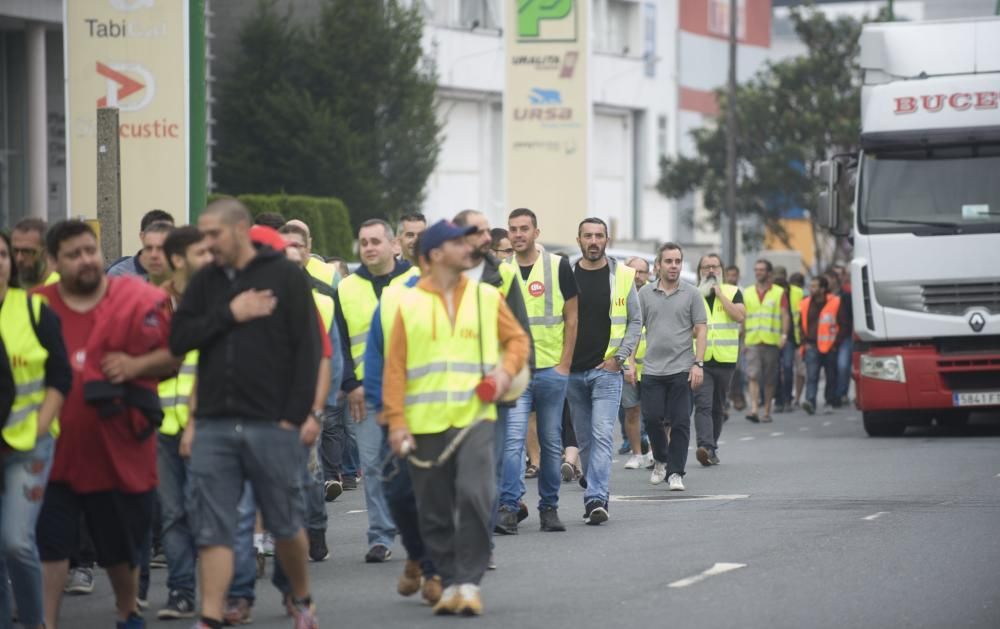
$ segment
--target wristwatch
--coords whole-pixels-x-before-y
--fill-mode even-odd
[[[704,361],[697,361],[696,360],[695,365],[703,369],[704,367]]]
[[[312,409],[309,414],[310,417],[314,418],[317,422],[322,423],[324,419],[322,410],[318,409]]]
[[[617,355],[613,357],[617,363],[619,368],[621,369],[626,361],[626,358]]]

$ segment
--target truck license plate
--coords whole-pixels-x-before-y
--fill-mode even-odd
[[[953,393],[953,406],[989,406],[1000,405],[1000,391],[992,391],[990,392],[971,392]]]

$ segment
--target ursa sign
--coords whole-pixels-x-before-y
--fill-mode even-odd
[[[979,91],[975,92],[957,92],[949,94],[935,94],[915,96],[894,97],[894,108],[893,113],[897,115],[915,113],[922,111],[929,113],[938,113],[946,109],[957,111],[964,111],[972,109],[1000,109],[1000,92],[994,91]]]

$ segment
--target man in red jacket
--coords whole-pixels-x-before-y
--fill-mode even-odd
[[[118,629],[139,629],[145,626],[137,611],[139,545],[150,530],[156,485],[156,439],[135,430],[147,423],[141,410],[130,406],[124,391],[156,388],[156,378],[177,367],[167,348],[169,316],[165,306],[166,294],[159,290],[133,306],[139,313],[126,336],[145,338],[141,355],[107,351],[99,363],[106,385],[124,387],[119,404],[92,404],[85,399],[84,383],[88,362],[87,352],[101,346],[91,337],[101,318],[111,316],[109,306],[133,301],[130,278],[107,278],[103,271],[103,258],[94,230],[81,220],[67,220],[53,225],[47,236],[47,248],[61,278],[59,283],[38,290],[61,320],[64,338],[73,373],[73,385],[61,412],[61,431],[38,525],[37,539],[43,566],[46,628],[56,629],[60,601],[68,570],[70,556],[77,547],[81,513],[95,543],[99,564],[106,569],[116,596]]]

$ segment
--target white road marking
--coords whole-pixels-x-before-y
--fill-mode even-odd
[[[824,421],[822,424],[823,427],[827,427],[833,424],[832,423],[831,421]]]
[[[717,445],[726,445],[726,441],[724,440],[719,440],[717,443]],[[1000,476],[999,474],[998,476]]]
[[[772,437],[779,437],[783,435],[785,433],[781,432],[773,432],[769,435]]]
[[[805,432],[803,431],[808,431],[811,429],[808,427],[802,426],[804,427],[800,427],[799,430]]]
[[[886,515],[890,512],[885,512],[881,511],[874,514],[864,517],[863,519],[867,521],[873,521],[884,515]]]
[[[707,501],[725,501],[743,499],[751,497],[745,494],[732,494],[730,495],[710,495],[686,497],[673,497],[665,499],[660,496],[618,496],[612,495],[608,501],[615,502],[648,503],[661,503]]]
[[[751,436],[748,436],[740,438],[740,441],[750,441],[755,439],[755,437]]]
[[[710,568],[697,575],[669,583],[668,587],[673,588],[684,588],[701,582],[711,577],[716,576],[742,568],[747,567],[747,564],[732,563],[716,563]]]
[[[364,513],[368,510],[365,509],[361,509],[363,510],[351,510],[346,512],[346,514],[350,515],[351,514],[357,514]]]

